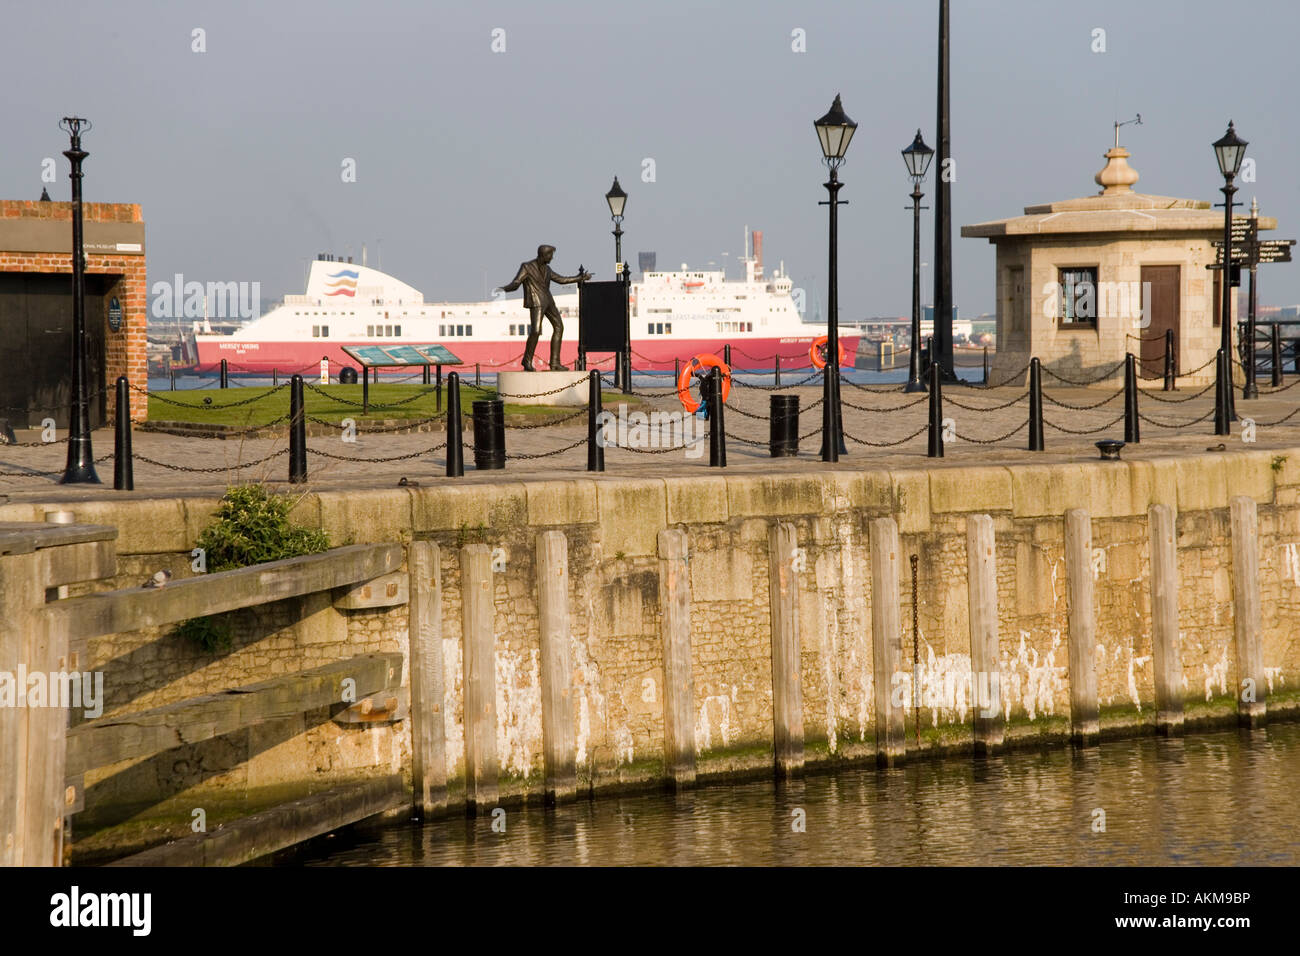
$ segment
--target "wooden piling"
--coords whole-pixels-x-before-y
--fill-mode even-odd
[[[877,765],[892,766],[906,757],[905,706],[894,706],[895,679],[901,672],[903,647],[899,603],[899,573],[900,549],[897,522],[892,518],[884,517],[873,520],[870,535],[873,680],[874,690]]]
[[[1266,720],[1266,683],[1262,661],[1261,638],[1261,614],[1258,547],[1258,517],[1256,502],[1247,496],[1235,496],[1230,503],[1233,564],[1235,650],[1237,667],[1237,681],[1236,690],[1239,724],[1245,727],[1260,727]]]
[[[1091,559],[1092,545],[1091,520],[1087,511],[1076,509],[1067,512],[1065,519],[1065,553],[1069,599],[1069,669],[1072,742],[1077,746],[1093,746],[1099,741],[1099,710],[1095,660],[1096,638],[1096,617],[1095,590]]]
[[[420,819],[426,819],[446,809],[445,684],[442,635],[440,550],[435,542],[416,541],[411,544],[409,554],[409,667],[411,695],[413,810]]]
[[[687,535],[684,530],[666,529],[658,532],[658,540],[664,664],[663,685],[665,752],[665,773],[669,783],[676,789],[693,787],[695,779],[694,704],[690,635],[690,594]]]
[[[769,582],[771,619],[774,747],[776,774],[782,778],[790,778],[802,771],[804,764],[804,740],[797,577],[795,570],[795,556],[798,550],[796,527],[789,522],[777,522],[769,531]]]
[[[24,849],[28,740],[29,716],[37,711],[17,704],[16,699],[12,706],[0,706],[0,866],[17,866],[26,863]],[[16,684],[20,663],[30,669],[29,645],[34,623],[33,609],[38,596],[43,602],[45,583],[41,577],[42,563],[39,551],[29,550],[24,553],[0,555],[0,658],[0,667],[8,671]]]
[[[1004,738],[1004,723],[998,654],[998,622],[995,539],[992,517],[986,515],[970,515],[967,519],[967,537],[969,620],[971,640],[971,670],[974,750],[977,755],[991,754],[1002,746]],[[985,687],[989,688],[987,699],[978,691]]]
[[[1174,510],[1169,505],[1155,504],[1148,510],[1151,557],[1152,646],[1158,732],[1166,735],[1181,735],[1183,727],[1183,673],[1179,641],[1178,618],[1178,569],[1176,547],[1176,525]]]
[[[499,758],[497,748],[497,727],[493,620],[494,599],[490,549],[485,544],[470,544],[463,547],[460,553],[463,630],[465,761],[468,812],[472,813],[496,803],[498,795]]]
[[[545,771],[544,798],[550,804],[572,799],[576,793],[576,755],[570,637],[569,580],[567,539],[561,531],[548,531],[538,535],[536,547],[540,635],[543,746]]]

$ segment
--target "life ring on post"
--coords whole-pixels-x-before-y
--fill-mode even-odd
[[[825,347],[828,343],[828,336],[821,336],[814,340],[810,349],[810,356],[813,366],[819,370],[823,369],[827,363],[823,353]],[[845,354],[842,344],[837,342],[838,365],[843,366],[845,362]]]
[[[700,402],[693,398],[690,391],[691,380],[697,371],[707,368],[719,368],[723,374],[722,401],[726,402],[729,396],[731,385],[730,368],[721,360],[713,354],[704,354],[692,358],[681,370],[677,384],[678,397],[687,413],[692,415],[700,408]]]

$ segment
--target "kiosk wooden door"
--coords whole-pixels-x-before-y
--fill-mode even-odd
[[[1181,267],[1177,265],[1141,266],[1142,299],[1143,315],[1150,319],[1148,326],[1135,331],[1142,337],[1139,359],[1140,374],[1144,378],[1161,378],[1164,372],[1165,338],[1166,329],[1174,332],[1174,370],[1176,375],[1180,370],[1181,333],[1180,322],[1180,289]]]

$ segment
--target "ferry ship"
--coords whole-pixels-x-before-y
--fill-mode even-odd
[[[338,366],[358,364],[342,350],[344,346],[420,344],[443,344],[467,366],[493,370],[519,368],[528,332],[529,314],[520,297],[466,303],[426,302],[420,291],[381,271],[337,257],[321,256],[311,265],[305,294],[290,295],[260,318],[227,335],[203,334],[196,322],[195,337],[200,368],[208,370],[225,358],[232,372],[268,374],[318,369],[322,359],[329,360],[331,375]],[[731,344],[734,367],[771,370],[778,355],[784,368],[808,367],[813,342],[828,333],[825,325],[803,322],[792,295],[792,283],[781,267],[769,278],[764,276],[761,231],[753,231],[753,256],[746,229],[745,279],[730,281],[722,270],[648,271],[631,284],[629,300],[634,370],[664,370],[702,353],[722,356],[724,345]],[[561,361],[572,368],[577,355],[578,321],[577,285],[552,285],[554,299],[565,323]],[[859,334],[845,330],[840,337],[844,366],[853,367]],[[549,353],[550,322],[545,319],[534,365],[543,369]],[[588,355],[588,368],[611,367],[612,356],[598,353]]]

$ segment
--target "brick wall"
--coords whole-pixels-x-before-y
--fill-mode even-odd
[[[110,423],[116,411],[115,383],[118,376],[126,375],[131,384],[141,389],[147,389],[147,353],[146,336],[147,308],[146,257],[142,254],[107,255],[87,253],[87,274],[117,276],[107,294],[118,298],[123,310],[122,329],[116,333],[105,330],[106,356],[105,379],[108,387],[107,406]],[[72,257],[67,253],[0,251],[0,272],[67,274],[72,273]],[[67,221],[71,230],[72,203],[66,202],[0,200],[0,219],[29,219]],[[83,203],[83,222],[143,223],[140,204]],[[132,400],[132,421],[145,421],[148,405],[142,394],[134,393]]]

